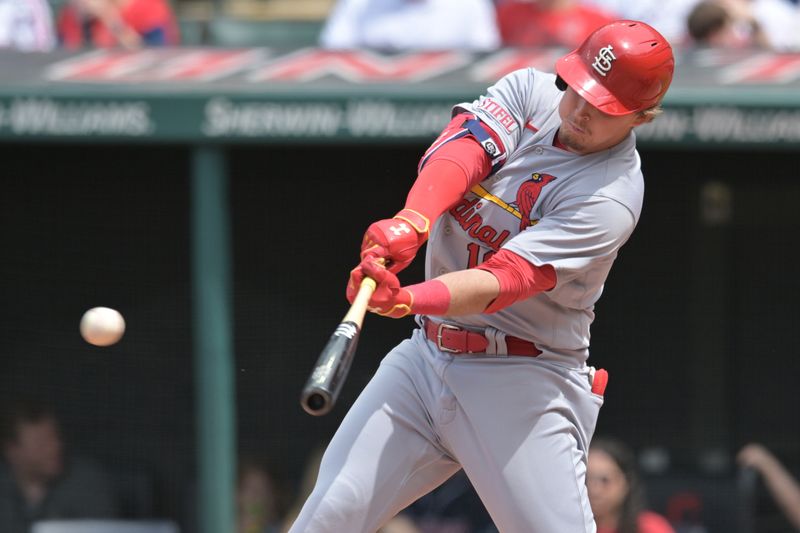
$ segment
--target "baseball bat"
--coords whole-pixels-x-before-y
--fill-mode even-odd
[[[301,405],[306,412],[314,416],[321,416],[328,413],[333,407],[348,373],[358,342],[360,332],[367,309],[368,303],[376,287],[375,281],[368,277],[364,277],[352,305],[329,339],[321,353],[302,391],[301,398]]]

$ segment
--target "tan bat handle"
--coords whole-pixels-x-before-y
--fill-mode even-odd
[[[365,277],[362,281],[358,292],[350,308],[342,321],[355,323],[359,329],[362,327],[363,321],[368,307],[368,303],[372,295],[376,288],[376,282],[371,278]]]

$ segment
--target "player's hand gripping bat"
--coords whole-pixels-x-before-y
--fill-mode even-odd
[[[320,416],[326,414],[333,408],[349,370],[358,343],[360,331],[367,309],[368,303],[376,287],[375,281],[368,277],[364,277],[357,294],[350,308],[332,335],[319,357],[310,376],[303,389],[301,396],[301,404],[304,410],[313,416]]]

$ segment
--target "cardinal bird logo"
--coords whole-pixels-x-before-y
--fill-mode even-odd
[[[549,174],[537,173],[533,173],[530,179],[526,180],[519,188],[516,195],[516,201],[510,205],[516,208],[521,215],[520,226],[520,232],[531,225],[531,220],[530,216],[532,209],[539,197],[544,186],[556,179],[556,177]]]

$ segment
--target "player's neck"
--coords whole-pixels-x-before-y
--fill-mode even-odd
[[[553,146],[560,149],[567,151],[574,151],[569,148],[569,147],[565,145],[561,142],[559,134],[560,134],[560,129],[559,129],[554,136],[553,141]]]

